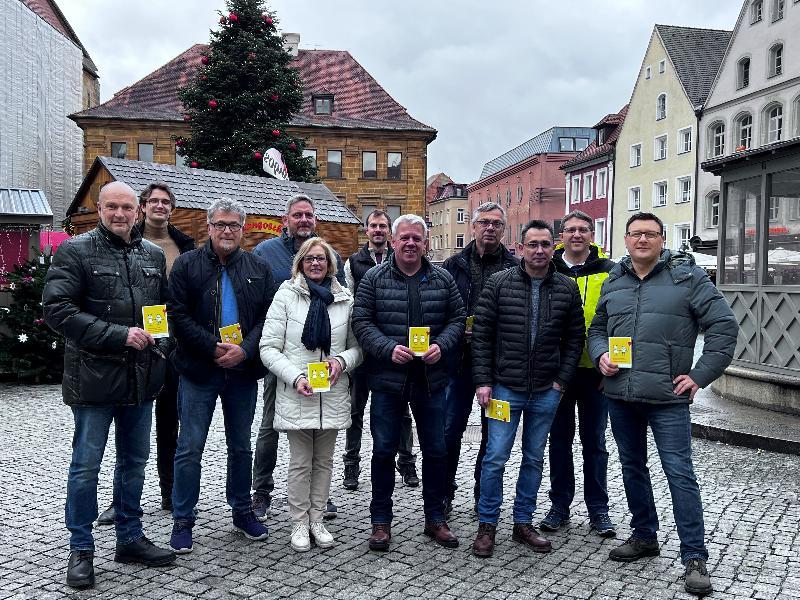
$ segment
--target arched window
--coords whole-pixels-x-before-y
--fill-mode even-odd
[[[794,100],[792,104],[792,121],[794,124],[794,137],[800,137],[800,94]]]
[[[758,22],[762,20],[763,16],[763,0],[755,0],[751,3],[750,10],[750,23],[753,24]]]
[[[744,113],[736,117],[734,134],[736,137],[736,152],[750,149],[752,145],[753,122],[752,115],[748,113]]]
[[[777,142],[783,139],[783,109],[782,105],[776,103],[767,106],[764,111],[764,121],[765,143],[772,143]]]
[[[772,0],[772,22],[780,20],[784,17],[785,4],[785,0]]]
[[[720,195],[719,191],[714,191],[707,194],[706,199],[705,224],[706,228],[714,228],[718,226],[719,222],[719,207]]]
[[[659,120],[666,118],[667,112],[667,97],[665,93],[663,93],[658,96],[657,101],[657,110],[656,119]]]
[[[749,86],[750,78],[750,57],[743,57],[738,61],[737,72],[737,89],[742,89]]]
[[[724,155],[725,151],[725,126],[723,122],[719,121],[709,125],[709,142],[708,144],[710,157],[719,157]]]
[[[781,75],[783,71],[783,43],[777,43],[771,47],[769,51],[769,59],[768,72],[770,77]]]

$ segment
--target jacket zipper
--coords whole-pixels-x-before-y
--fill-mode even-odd
[[[127,286],[131,302],[132,320],[133,326],[136,326],[136,310],[134,297],[131,278],[131,271],[129,261],[129,248],[127,247],[123,249],[123,256],[126,269],[127,281]],[[129,371],[134,371],[128,375],[130,376],[132,373],[134,385],[136,406],[139,406],[138,382],[136,376],[136,365],[137,361],[134,354],[134,359],[128,367]]]
[[[214,325],[217,327],[212,327],[212,334],[217,334],[221,320],[221,287],[222,267],[217,265],[217,272],[214,314]]]
[[[322,426],[323,420],[323,406],[322,393],[320,392],[318,393],[319,403],[320,425],[320,430],[324,429],[323,428]],[[321,348],[320,350],[320,357],[319,359],[321,363],[323,359],[323,353]]]

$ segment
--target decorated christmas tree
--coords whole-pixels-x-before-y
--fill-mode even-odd
[[[310,158],[303,157],[304,141],[287,133],[286,126],[300,109],[302,100],[302,83],[297,72],[290,64],[292,57],[284,48],[282,39],[276,29],[277,19],[261,0],[227,0],[227,12],[220,12],[220,29],[211,33],[211,41],[195,80],[178,92],[185,110],[185,119],[192,126],[189,137],[176,139],[177,152],[186,158],[187,166],[252,175],[263,175],[262,158],[267,149],[274,147],[281,152],[291,180],[312,182],[316,177],[316,168]]]
[[[12,298],[10,306],[0,308],[0,374],[5,379],[13,379],[18,381],[51,382],[60,381],[63,371],[63,338],[52,331],[44,322],[41,301],[45,277],[50,265],[50,258],[44,256],[14,267],[14,271],[6,274],[7,286]]]

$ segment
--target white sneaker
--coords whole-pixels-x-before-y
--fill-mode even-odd
[[[310,550],[311,544],[309,536],[309,529],[307,524],[303,523],[293,523],[290,541],[292,549],[298,552],[306,552]]]
[[[321,548],[331,548],[334,544],[334,538],[326,528],[322,522],[311,522],[310,528],[310,532],[317,546]]]

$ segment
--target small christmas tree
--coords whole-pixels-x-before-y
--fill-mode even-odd
[[[64,349],[63,338],[52,331],[43,321],[42,294],[45,278],[51,262],[49,257],[42,256],[15,267],[13,272],[5,274],[12,299],[10,306],[0,308],[0,373],[6,378],[39,383],[60,381],[63,373],[63,355]]]
[[[286,126],[300,109],[303,97],[301,80],[296,70],[290,66],[292,58],[284,48],[282,39],[276,32],[276,17],[261,0],[227,0],[227,12],[220,12],[220,30],[212,32],[208,51],[202,58],[202,65],[194,82],[178,91],[185,110],[185,119],[190,123],[191,133],[188,139],[176,138],[176,148],[190,166],[221,171],[263,176],[262,159],[264,151],[272,147],[281,151],[290,179],[297,181],[313,181],[316,177],[316,168],[310,158],[303,157],[304,141],[287,133]]]

